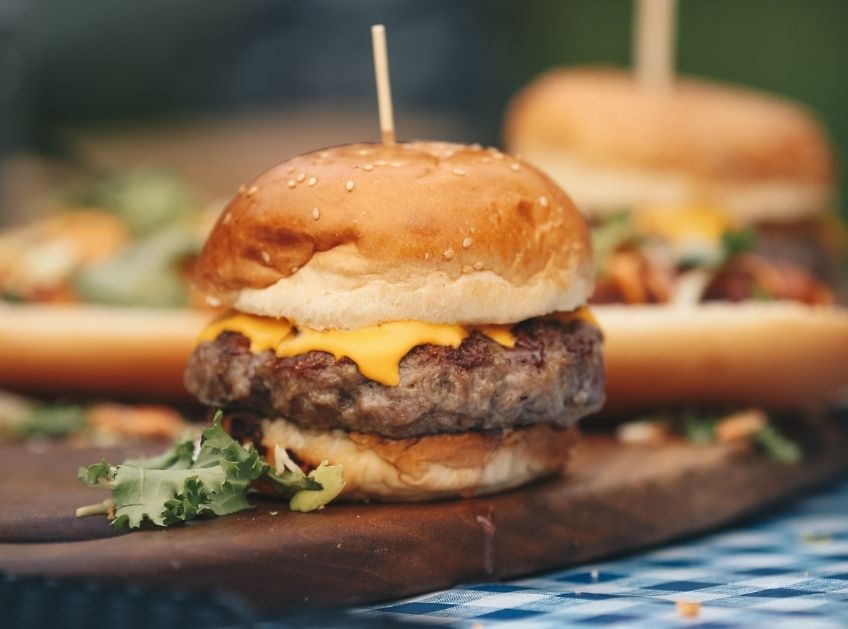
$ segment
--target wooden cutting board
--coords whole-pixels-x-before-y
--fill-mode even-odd
[[[656,446],[627,446],[603,436],[589,435],[580,446],[567,476],[493,497],[425,504],[333,504],[320,513],[300,514],[287,511],[286,505],[256,498],[253,511],[168,529],[115,534],[103,517],[74,518],[74,507],[102,499],[106,494],[76,484],[75,468],[103,457],[120,461],[128,451],[75,450],[57,443],[36,455],[21,446],[0,446],[0,570],[19,575],[35,574],[203,588],[218,587],[237,592],[263,610],[291,603],[347,604],[393,598],[451,586],[466,581],[500,579],[572,564],[656,544],[716,527],[765,507],[848,469],[848,434],[833,420],[806,426],[802,433],[807,455],[803,464],[781,466],[757,454],[724,445],[696,446],[679,443]]]

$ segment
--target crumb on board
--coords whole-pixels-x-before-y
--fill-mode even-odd
[[[699,616],[701,608],[701,603],[696,602],[676,601],[675,603],[678,614],[683,617],[690,618],[695,618]]]
[[[643,421],[638,421],[628,422],[619,426],[616,431],[616,436],[619,441],[626,444],[655,445],[659,445],[668,442],[671,437],[668,428],[664,423],[655,421]]]
[[[718,441],[722,443],[728,443],[738,441],[747,440],[763,429],[768,422],[768,418],[765,412],[760,409],[750,409],[726,416],[718,422],[715,429],[715,433]]]

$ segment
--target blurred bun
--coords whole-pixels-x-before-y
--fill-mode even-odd
[[[661,407],[711,405],[750,405],[779,409],[798,409],[813,406],[848,402],[848,309],[808,306],[791,302],[703,303],[695,307],[645,306],[592,306],[604,334],[607,381],[607,413]]]
[[[522,90],[512,102],[507,113],[505,133],[509,149],[519,153],[551,175],[588,214],[600,214],[642,204],[708,203],[732,210],[742,221],[793,220],[826,209],[834,194],[834,156],[824,131],[811,113],[794,103],[760,92],[690,79],[679,80],[669,91],[642,88],[628,72],[602,68],[549,71]]]
[[[375,144],[348,145],[307,154],[277,165],[243,187],[222,214],[200,257],[197,275],[200,289],[246,313],[287,318],[311,328],[359,328],[395,320],[416,320],[437,323],[510,323],[556,311],[569,311],[584,304],[592,289],[591,249],[587,224],[565,193],[535,167],[492,149],[445,143],[417,142],[393,145]]]
[[[0,389],[56,394],[63,393],[113,395],[126,398],[165,401],[184,401],[192,398],[182,384],[185,365],[199,334],[213,315],[207,311],[137,308],[85,305],[0,304]]]
[[[374,435],[305,429],[283,420],[264,420],[262,440],[272,464],[276,444],[280,445],[309,466],[318,466],[324,459],[344,466],[345,487],[342,496],[354,500],[369,499],[407,501],[420,501],[460,496],[468,497],[497,492],[522,485],[535,479],[559,473],[567,462],[577,437],[576,429],[560,432],[543,425],[499,433],[472,432],[428,436],[414,439],[391,440]]]

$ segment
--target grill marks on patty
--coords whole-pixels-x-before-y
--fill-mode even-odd
[[[305,427],[321,429],[337,428],[398,439],[440,433],[503,429],[544,423],[557,427],[570,427],[581,417],[599,409],[603,401],[603,368],[600,330],[580,320],[563,324],[554,320],[532,319],[515,326],[516,347],[506,348],[475,331],[457,348],[426,345],[415,347],[400,362],[400,384],[391,388],[365,378],[350,359],[337,360],[328,353],[313,351],[295,357],[279,358],[270,351],[251,354],[247,337],[227,331],[213,341],[199,345],[190,358],[186,374],[186,387],[204,403],[236,411],[246,411],[270,418],[284,418]]]

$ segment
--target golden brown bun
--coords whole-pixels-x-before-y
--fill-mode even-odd
[[[0,388],[45,394],[68,393],[99,394],[167,401],[192,399],[182,385],[185,365],[200,332],[212,316],[209,312],[182,310],[164,310],[83,305],[48,305],[0,304]]]
[[[393,320],[417,320],[438,323],[509,323],[556,311],[571,310],[585,303],[592,285],[590,240],[586,223],[564,192],[547,177],[523,161],[491,149],[446,143],[416,142],[393,145],[375,144],[346,145],[300,156],[276,166],[244,186],[222,214],[200,255],[197,276],[200,288],[243,311],[266,316],[286,317],[311,328],[358,328]]]
[[[591,214],[641,204],[710,202],[734,209],[751,220],[790,217],[823,209],[833,196],[835,171],[833,153],[822,128],[808,111],[791,102],[764,93],[692,79],[679,79],[670,90],[648,89],[638,84],[630,73],[607,68],[557,69],[541,76],[517,95],[507,112],[505,134],[508,147],[544,169],[568,190],[580,207]]]
[[[815,307],[789,302],[706,303],[691,307],[649,306],[592,306],[604,334],[607,383],[606,413],[687,405],[748,405],[778,409],[796,409],[848,401],[848,309],[832,307]]]
[[[279,445],[310,466],[317,466],[324,460],[344,466],[345,487],[341,496],[354,500],[371,499],[401,501],[420,501],[459,496],[467,497],[492,493],[523,485],[533,480],[561,472],[577,439],[577,430],[559,432],[543,425],[502,433],[461,433],[453,435],[437,435],[414,439],[393,440],[365,434],[304,429],[283,420],[265,420],[263,424],[262,444],[267,448],[269,460],[273,465],[275,446]]]

